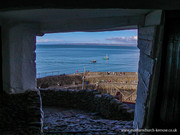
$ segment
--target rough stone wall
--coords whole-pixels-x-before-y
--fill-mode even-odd
[[[158,78],[159,72],[158,72],[160,65],[159,66],[160,60],[160,54],[161,56],[159,49],[161,45],[161,34],[162,30],[160,26],[156,25],[151,25],[153,26],[148,26],[139,28],[138,35],[138,47],[140,50],[140,57],[138,73],[138,77],[139,83],[138,81],[137,95],[135,111],[135,117],[136,127],[141,128],[145,127],[150,126],[151,120],[153,113],[154,106],[156,101],[155,100],[158,82],[159,80],[159,76]]]
[[[0,96],[0,134],[3,135],[16,135],[14,134],[23,135],[40,135],[42,131],[42,127],[43,121],[42,123],[43,113],[41,107],[41,100],[40,96],[39,91],[26,91],[25,93],[17,94],[8,94],[4,93],[1,95]]]
[[[154,37],[156,32],[156,28],[155,26],[151,26],[149,27],[145,27],[139,28],[139,30],[138,37],[139,35],[138,43],[138,47],[140,50],[140,57],[138,73],[139,73],[138,76],[139,83],[138,81],[137,95],[135,111],[135,120],[137,123],[138,127],[142,127],[143,125],[147,107],[146,105],[147,97],[149,93],[149,86],[152,75],[154,64],[155,60],[151,57],[152,52],[154,43]]]
[[[163,32],[164,28],[163,13],[161,10],[159,10],[151,12],[145,16],[144,24],[143,26],[139,26],[138,33],[138,47],[140,50],[140,55],[138,73],[138,79],[137,96],[135,109],[134,126],[136,128],[151,128],[152,122],[152,120],[154,116],[155,107],[157,100],[156,102],[156,97],[158,89],[158,85],[160,72],[161,61],[162,47]]]
[[[96,90],[57,90],[53,89],[53,90],[42,89],[40,90],[42,99],[43,106],[70,107],[77,108],[85,110],[98,112],[102,114],[101,115],[107,118],[113,119],[124,120],[132,120],[134,117],[134,110],[128,107],[128,105],[121,103],[116,99],[112,96],[108,94],[101,94]]]

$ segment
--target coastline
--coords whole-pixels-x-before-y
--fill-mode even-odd
[[[118,91],[120,91],[121,92],[123,96],[123,100],[127,102],[135,102],[136,98],[137,85],[138,81],[138,76],[137,72],[87,72],[84,74],[85,73],[80,73],[64,75],[58,75],[45,77],[41,78],[37,78],[37,87],[39,88],[52,89],[72,89],[81,90],[82,88],[82,84],[84,84],[84,88],[82,89],[95,89],[102,93],[103,94],[109,94],[115,96]],[[84,82],[82,81],[83,76],[85,76]]]

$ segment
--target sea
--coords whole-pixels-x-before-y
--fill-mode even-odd
[[[135,46],[129,46],[97,45],[72,45],[68,44],[64,45],[48,44],[37,44],[36,47],[36,73],[37,78],[54,75],[71,74],[77,73],[81,73],[85,71],[94,72],[137,72],[138,70],[139,53],[139,49]],[[109,58],[109,60],[104,60],[104,57],[106,57],[106,54]],[[96,60],[96,63],[92,63],[91,60]]]

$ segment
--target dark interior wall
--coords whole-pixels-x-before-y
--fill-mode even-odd
[[[41,135],[42,129],[42,118],[43,114],[41,106],[41,99],[40,92],[36,91],[27,91],[24,93],[14,94],[10,94],[4,93],[2,97],[0,94],[0,134],[3,135]]]
[[[3,85],[2,74],[2,39],[1,35],[2,37],[1,30],[1,25],[0,28],[0,59],[1,57],[0,64],[0,68],[1,66],[0,70],[0,74],[1,78],[0,77],[1,82],[0,80],[1,84],[0,93],[1,93],[3,89]]]
[[[178,121],[180,118],[180,100],[179,102],[180,94],[179,92],[180,88],[180,25],[179,27],[180,21],[180,12],[178,11],[166,11],[165,14],[165,27],[164,36],[162,56],[162,63],[160,76],[160,80],[159,89],[157,95],[157,102],[155,112],[155,116],[153,120],[153,127],[158,128],[178,128],[179,123]]]
[[[180,9],[180,1],[178,0],[168,1],[170,0],[158,0],[154,1],[150,0],[106,0],[98,1],[98,4],[96,0],[91,0],[91,2],[89,2],[82,0],[66,1],[68,0],[56,0],[46,1],[36,0],[36,2],[32,1],[16,0],[12,1],[8,0],[1,2],[0,6],[0,10],[6,10],[21,9],[40,8],[112,8],[139,9]]]

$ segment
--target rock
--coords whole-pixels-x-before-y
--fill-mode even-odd
[[[93,116],[100,115],[100,113],[98,112],[93,112],[95,113],[91,113],[89,114]]]
[[[48,130],[48,129],[47,125],[45,128],[44,126],[44,130]]]
[[[126,124],[126,125],[133,126],[133,121],[128,121]]]

